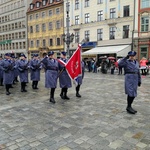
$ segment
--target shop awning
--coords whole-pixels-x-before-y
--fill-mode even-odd
[[[131,45],[120,45],[118,46],[114,45],[116,46],[111,46],[97,47],[91,49],[87,51],[82,53],[82,55],[86,55],[101,54],[117,54],[117,56],[123,57],[127,55],[127,54],[131,49]]]

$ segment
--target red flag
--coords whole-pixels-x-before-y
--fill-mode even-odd
[[[82,71],[81,66],[82,68],[81,63],[81,48],[79,45],[78,47],[71,57],[66,64],[66,69],[68,73],[71,78],[71,79],[76,80],[76,78],[79,78],[77,77],[82,75]]]

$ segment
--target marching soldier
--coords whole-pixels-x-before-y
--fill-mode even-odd
[[[38,54],[34,54],[33,58],[30,62],[30,68],[31,72],[30,72],[32,83],[32,88],[34,89],[38,89],[38,86],[37,88],[38,84],[38,81],[40,81],[40,71],[42,67],[41,62],[38,57]]]
[[[49,101],[53,103],[55,103],[54,95],[55,89],[57,86],[58,70],[58,62],[55,58],[54,60],[54,53],[55,52],[51,51],[49,52],[48,53],[48,57],[46,56],[42,61],[43,65],[44,63],[45,73],[45,87],[47,88],[51,88],[50,93],[50,99]]]
[[[13,66],[12,63],[10,56],[12,56],[8,53],[5,54],[5,59],[2,61],[1,66],[3,70],[3,84],[5,85],[6,91],[6,95],[10,95],[12,93],[9,92],[9,88],[10,89],[13,82],[12,73]]]
[[[134,51],[130,51],[129,53],[128,51],[128,56],[119,61],[118,65],[122,67],[124,67],[125,73],[125,92],[128,96],[127,97],[127,107],[126,109],[128,113],[133,114],[137,113],[138,112],[131,107],[133,106],[131,106],[134,100],[134,99],[137,95],[137,87],[141,85],[141,78],[139,68],[139,64],[135,57],[136,56],[136,52]]]
[[[28,81],[28,70],[29,66],[28,65],[28,61],[26,60],[26,56],[23,54],[20,55],[20,60],[18,60],[17,65],[18,71],[19,69],[19,74],[21,85],[21,92],[27,92],[26,88],[25,90],[26,84]]]
[[[59,63],[59,71],[61,72],[59,76],[59,80],[61,91],[60,96],[62,99],[66,99],[69,100],[70,99],[67,95],[68,88],[72,87],[71,80],[66,70],[67,69],[65,69],[63,64]],[[66,54],[66,53],[64,50],[62,53],[61,51],[61,56],[60,60],[64,62],[65,63],[67,63],[68,59],[67,61]]]
[[[79,97],[80,99],[81,95],[79,94],[81,83],[82,85],[82,81],[84,77],[84,71],[85,65],[84,61],[81,61],[82,71],[82,76],[79,76],[77,81],[78,85],[76,87],[76,97]]]

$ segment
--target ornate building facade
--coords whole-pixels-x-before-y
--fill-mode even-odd
[[[33,54],[37,53],[40,54],[41,58],[46,53],[51,50],[55,51],[55,54],[58,58],[60,53],[64,48],[64,44],[62,40],[63,29],[63,20],[64,16],[63,9],[63,1],[61,0],[33,0],[27,12],[28,24],[28,50],[29,58],[31,58]]]
[[[73,43],[71,43],[70,48],[70,53],[72,53],[76,48],[78,44],[78,43],[82,43],[82,48],[83,52],[97,46],[110,46],[110,50],[112,45],[129,45],[131,50],[133,36],[134,14],[134,6],[135,4],[137,9],[138,8],[137,4],[138,3],[134,4],[134,0],[64,0],[64,12],[66,12],[66,4],[68,3],[69,7],[70,25],[69,30],[71,34],[72,32],[75,36]],[[65,31],[66,33],[66,22],[64,22]],[[135,16],[135,20],[138,20],[138,16],[139,15]],[[66,17],[66,15],[65,14],[64,17],[64,21]],[[138,35],[134,34],[134,38]],[[127,52],[130,49],[128,48]],[[135,10],[136,11],[139,9]]]
[[[27,53],[27,33],[26,18],[26,14],[27,8],[31,0],[0,0],[0,55],[2,55],[8,52],[10,53],[14,53],[17,57],[21,53]]]
[[[150,59],[150,0],[138,0],[139,5],[138,10],[138,21],[136,22],[138,25],[138,30],[134,32],[137,34],[138,34],[138,38],[133,39],[135,40],[135,44],[134,44],[136,49],[138,52],[138,59],[142,59],[140,58],[144,57],[148,59]]]

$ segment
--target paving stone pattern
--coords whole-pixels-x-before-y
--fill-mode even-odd
[[[97,73],[97,74],[86,72],[83,85],[82,84],[80,93],[83,97],[79,98],[75,98],[75,89],[74,85],[68,92],[69,100],[62,100],[59,95],[60,93],[59,83],[55,95],[56,104],[49,103],[49,90],[44,88],[44,73],[41,73],[41,80],[38,91],[31,88],[31,80],[27,85],[28,93],[20,93],[20,83],[17,83],[11,91],[13,93],[9,96],[5,95],[4,87],[0,87],[0,150],[150,150],[150,75],[142,79],[142,84],[140,88],[138,88],[138,95],[135,99],[133,107],[139,112],[135,115],[131,115],[126,112],[126,96],[124,93],[124,75],[114,75]]]

